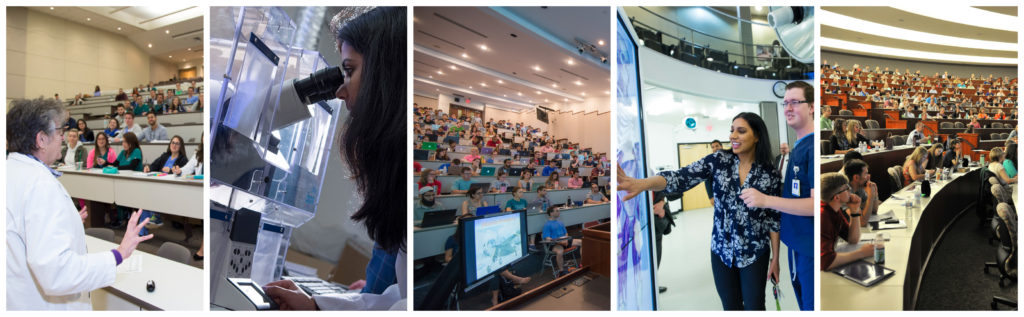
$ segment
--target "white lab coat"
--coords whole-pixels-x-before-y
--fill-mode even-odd
[[[313,297],[318,307],[323,310],[406,310],[407,296],[406,292],[407,280],[406,259],[407,255],[406,252],[399,252],[396,258],[395,269],[398,283],[390,286],[381,294],[344,294],[322,295]]]
[[[88,291],[111,285],[115,282],[116,270],[116,261],[112,252],[105,250],[91,254],[87,253],[84,229],[81,219],[69,195],[61,184],[43,164],[28,156],[18,153],[10,153],[7,160],[7,219],[6,238],[7,246],[6,269],[6,304],[8,310],[92,310]]]

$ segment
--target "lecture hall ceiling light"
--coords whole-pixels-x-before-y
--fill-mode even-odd
[[[817,13],[822,24],[846,30],[901,40],[966,48],[1005,51],[1017,51],[1018,47],[1017,43],[1012,43],[980,40],[942,35],[901,28],[882,24],[847,16],[822,9]]]
[[[997,13],[991,11],[965,6],[956,8],[952,11],[949,6],[922,5],[920,6],[893,6],[893,8],[915,14],[956,23],[987,28],[1006,31],[1019,32],[1020,20],[1018,17]]]
[[[835,39],[829,38],[819,38],[818,43],[822,48],[827,47],[858,52],[869,52],[882,55],[893,56],[917,60],[926,60],[965,63],[986,64],[994,64],[1017,65],[1017,58],[1012,58],[990,57],[966,55],[950,54],[902,49],[878,46]]]

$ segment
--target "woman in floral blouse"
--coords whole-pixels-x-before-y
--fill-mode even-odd
[[[781,191],[781,179],[772,164],[771,151],[772,147],[765,124],[757,114],[745,112],[734,117],[730,134],[731,150],[718,151],[690,165],[675,171],[665,171],[647,179],[633,179],[620,170],[618,175],[618,190],[628,191],[624,200],[631,199],[641,192],[649,190],[671,193],[681,193],[708,180],[712,185],[714,212],[711,245],[712,271],[719,296],[725,310],[765,310],[765,288],[769,273],[777,282],[779,271],[779,241],[780,213],[771,209],[747,207],[739,195],[744,188],[754,188],[768,195],[779,196]]]

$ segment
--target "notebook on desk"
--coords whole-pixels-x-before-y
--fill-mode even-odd
[[[866,287],[870,287],[875,285],[894,275],[895,271],[886,267],[863,260],[859,260],[834,269],[832,272],[849,280]]]
[[[905,221],[901,219],[897,219],[893,218],[893,219],[886,220],[877,222],[869,223],[873,231],[877,230],[898,229],[907,228],[907,225]]]

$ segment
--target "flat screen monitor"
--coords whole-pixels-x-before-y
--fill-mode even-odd
[[[526,214],[524,210],[502,213],[466,218],[460,223],[462,235],[462,251],[467,292],[489,280],[488,278],[520,260],[528,255],[527,248]]]
[[[625,191],[619,191],[614,195],[617,202],[618,248],[617,260],[618,284],[618,310],[657,310],[657,284],[655,280],[655,271],[652,226],[653,221],[647,191],[630,200],[624,202]],[[635,178],[643,178],[648,177],[645,156],[644,123],[640,89],[639,68],[635,32],[631,32],[622,12],[620,8],[617,17],[617,38],[618,44],[616,64],[618,74],[617,83],[617,143],[616,158],[626,174]]]

